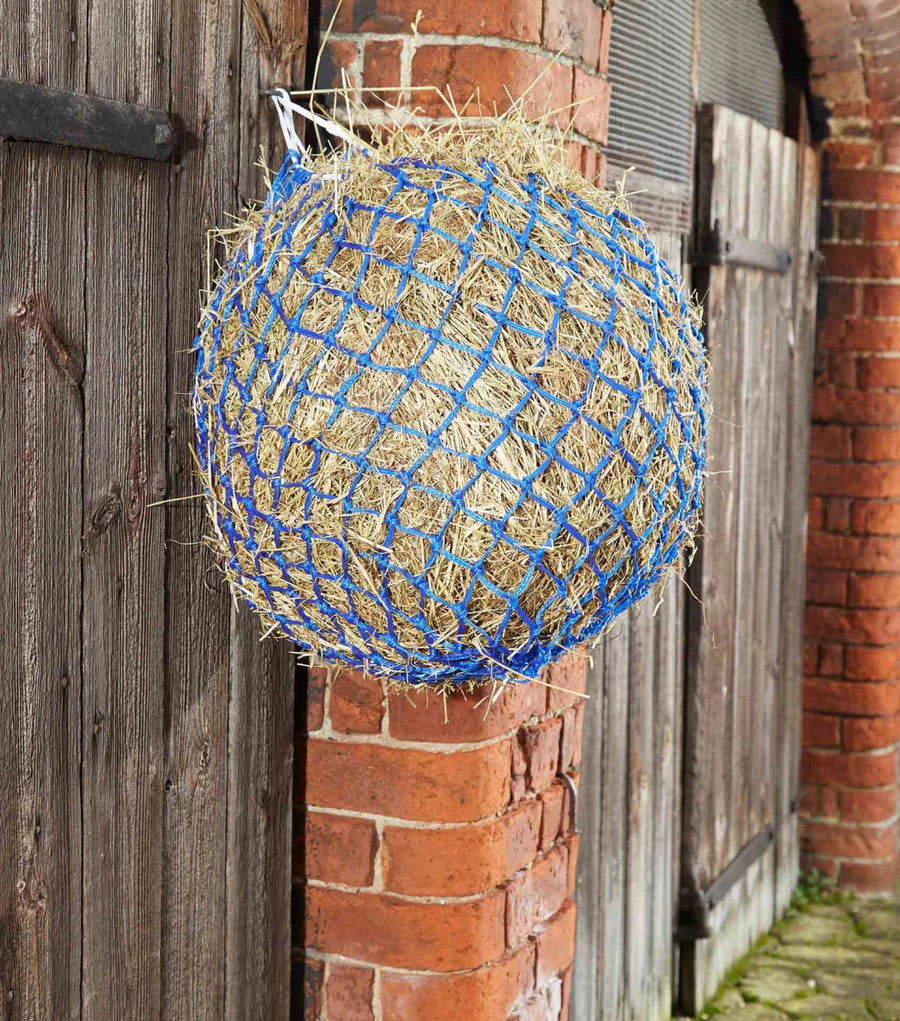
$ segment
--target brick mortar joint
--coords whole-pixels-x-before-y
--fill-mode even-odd
[[[895,753],[900,747],[897,742],[874,749],[856,750],[846,750],[842,748],[830,748],[822,749],[824,754],[873,758],[883,758]],[[896,717],[895,712],[884,716],[870,717],[864,718],[879,719],[890,719]],[[843,715],[842,719],[856,719],[862,717]],[[810,751],[814,749],[804,747],[804,750]],[[872,789],[870,788],[850,788],[854,789]],[[849,785],[842,785],[849,788]]]
[[[591,696],[580,693],[575,703],[553,711],[546,711],[542,714],[535,713],[512,725],[509,729],[482,740],[463,742],[445,742],[398,738],[391,735],[389,728],[389,699],[383,699],[383,717],[380,731],[372,734],[349,734],[334,730],[331,720],[331,676],[326,681],[325,708],[322,726],[312,731],[305,732],[305,739],[327,740],[346,745],[373,745],[397,750],[422,751],[449,755],[458,752],[476,751],[516,738],[520,732],[554,719],[562,720],[566,711],[583,703]]]
[[[410,33],[384,32],[360,30],[356,32],[337,31],[330,33],[329,40],[354,43],[377,42],[412,42],[412,57],[418,47],[443,46],[476,46],[482,48],[512,50],[546,58],[548,62],[565,67],[579,68],[595,77],[608,81],[608,74],[599,72],[595,66],[581,58],[572,57],[564,53],[547,50],[538,42],[507,39],[501,36],[483,36],[460,33],[455,35],[449,34],[419,32],[414,35]]]
[[[482,826],[493,821],[499,821],[506,815],[515,812],[519,806],[540,800],[540,796],[553,786],[559,775],[558,773],[547,786],[538,790],[528,790],[522,798],[515,801],[511,800],[494,813],[469,820],[445,822],[439,822],[424,820],[416,820],[387,815],[307,802],[304,806],[304,811],[320,814],[325,814],[370,821],[394,828],[402,828],[424,830],[444,830],[463,829]],[[567,775],[574,778],[580,776],[580,771],[574,766],[565,771]]]
[[[576,903],[573,898],[567,897],[555,914],[537,924],[536,928],[514,947],[507,947],[499,957],[483,962],[475,968],[459,969],[447,971],[433,971],[425,969],[402,968],[396,966],[376,963],[335,953],[327,953],[311,948],[303,948],[305,957],[327,965],[331,963],[374,970],[392,976],[403,977],[407,976],[442,979],[450,977],[465,977],[497,965],[520,952],[522,948],[532,942],[534,936],[542,931],[564,912],[571,909]]]
[[[892,815],[880,820],[846,820],[838,816],[822,816],[802,815],[802,823],[820,826],[827,826],[834,830],[852,833],[868,829],[874,830],[896,828],[900,820],[900,812],[895,811]]]

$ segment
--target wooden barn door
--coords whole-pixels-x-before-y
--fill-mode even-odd
[[[814,328],[818,161],[812,150],[723,107],[709,106],[702,109],[699,130],[695,288],[705,295],[706,335],[711,355],[711,394],[714,410],[709,430],[709,476],[706,488],[702,540],[688,580],[697,599],[689,601],[685,708],[683,813],[679,927],[682,1011],[693,1014],[715,990],[725,972],[785,907],[797,878],[797,810],[807,473]]]
[[[162,109],[175,124],[176,154],[168,163],[26,141],[0,140],[0,650],[0,1017],[1,1021],[287,1019],[289,1010],[290,841],[293,668],[284,644],[259,644],[257,623],[236,611],[201,546],[206,524],[191,467],[188,397],[194,359],[190,349],[206,274],[206,231],[263,188],[256,163],[278,132],[261,89],[302,73],[307,3],[258,0],[217,4],[162,0],[3,0],[0,39],[0,77]]]

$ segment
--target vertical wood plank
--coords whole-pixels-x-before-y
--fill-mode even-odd
[[[769,449],[769,496],[765,535],[770,553],[769,590],[766,595],[768,628],[765,638],[767,685],[765,730],[770,818],[775,823],[776,845],[774,851],[771,905],[772,917],[778,917],[781,908],[777,894],[781,836],[778,824],[779,775],[780,759],[786,752],[785,746],[799,745],[799,736],[783,728],[786,686],[781,663],[784,630],[803,626],[801,619],[786,619],[782,613],[785,547],[797,541],[797,535],[785,529],[786,488],[789,473],[788,452],[790,417],[790,352],[793,345],[793,271],[772,277],[769,282],[770,295],[767,301],[772,327],[770,354],[771,403]],[[792,249],[796,222],[796,181],[798,158],[798,147],[786,138],[771,134],[769,141],[772,166],[772,186],[770,190],[768,240],[773,244]]]
[[[688,602],[687,660],[689,665],[685,693],[684,774],[684,809],[682,832],[682,887],[703,890],[715,877],[713,870],[724,856],[730,800],[731,712],[732,678],[734,670],[736,559],[724,551],[734,551],[737,531],[737,468],[741,428],[739,405],[741,374],[740,352],[734,340],[738,319],[734,301],[729,300],[735,285],[733,266],[714,266],[697,274],[697,284],[706,291],[705,330],[710,360],[710,395],[713,411],[708,430],[708,478],[705,486],[702,538],[689,573],[689,585],[699,598]],[[707,107],[701,117],[700,183],[703,206],[709,209],[708,217],[701,217],[701,224],[727,223],[730,205],[728,192],[722,183],[724,162],[730,157],[729,140],[733,115],[727,110]],[[722,750],[716,763],[708,751],[714,747]]]
[[[226,896],[226,1018],[230,1021],[288,1021],[290,1006],[290,926],[292,817],[291,812],[293,752],[293,687],[290,673],[294,665],[284,642],[260,641],[258,621],[245,609],[233,613],[230,705]]]
[[[162,816],[165,693],[164,514],[147,506],[165,493],[166,351],[167,167],[93,153],[88,164],[85,301],[87,309],[84,448],[83,654],[84,842],[83,885],[83,1012],[87,1018],[159,1018],[160,1014]],[[152,0],[136,5],[119,0],[93,0],[86,29],[90,39],[87,90],[110,98],[165,107],[168,102],[168,17],[160,1]]]
[[[684,623],[681,581],[673,577],[668,582],[663,600],[656,615],[653,671],[653,719],[651,751],[652,768],[650,817],[652,828],[648,877],[652,886],[647,915],[649,954],[648,970],[652,993],[653,1017],[665,1021],[670,1013],[673,996],[673,943],[675,930],[677,838],[676,825],[680,807],[680,773],[677,740],[682,712],[681,681]]]
[[[627,957],[626,988],[627,1015],[655,1017],[654,989],[655,977],[651,972],[652,906],[652,809],[651,782],[653,774],[654,670],[654,633],[653,604],[646,600],[631,612],[629,641],[628,764],[628,818],[626,843],[627,863],[626,899],[627,907],[626,952]]]
[[[648,973],[648,895],[650,863],[651,807],[650,788],[653,729],[653,626],[652,607],[646,602],[633,608],[628,621],[628,786],[626,843],[627,867],[625,889],[628,922],[625,941],[625,971],[627,1013],[639,1016],[647,1010],[648,983],[651,977]]]
[[[766,724],[772,713],[772,689],[767,675],[765,659],[766,615],[772,552],[763,541],[763,522],[769,510],[770,400],[772,387],[770,350],[773,339],[771,312],[768,304],[774,285],[770,274],[757,270],[741,270],[746,282],[744,317],[742,325],[742,447],[739,483],[739,566],[736,580],[737,636],[734,682],[735,725],[733,759],[735,772],[734,789],[739,795],[729,822],[729,854],[723,868],[772,817],[769,736]],[[756,122],[749,122],[746,237],[767,240],[770,173],[769,130]]]
[[[790,357],[788,444],[785,515],[786,544],[783,571],[782,615],[785,622],[781,652],[782,695],[779,714],[779,746],[781,750],[777,776],[777,824],[778,830],[776,899],[780,907],[786,906],[793,890],[799,862],[796,798],[799,792],[799,743],[795,737],[800,732],[802,708],[802,625],[805,602],[805,571],[807,516],[808,463],[816,316],[816,260],[820,161],[813,149],[803,146],[797,164],[797,208],[794,249],[793,342]]]
[[[239,183],[258,198],[254,145],[275,139],[259,89],[275,79],[289,80],[304,58],[307,4],[185,5],[76,0],[62,8],[48,0],[17,0],[0,37],[0,75],[172,109],[181,130],[180,163],[171,167],[53,147],[6,143],[0,151],[0,298],[4,310],[0,356],[1,465],[21,498],[0,505],[9,568],[0,579],[0,604],[12,640],[0,645],[6,685],[0,693],[0,765],[5,811],[0,840],[0,1019],[210,1017],[231,1017],[287,1018],[293,662],[284,646],[258,647],[256,620],[234,620],[225,588],[208,589],[199,541],[204,527],[201,506],[194,501],[153,508],[157,499],[191,493],[186,394],[193,364],[190,347],[204,272],[206,227],[233,208]]]
[[[78,1017],[80,972],[81,801],[79,792],[81,659],[80,652],[81,384],[84,320],[80,297],[79,239],[83,229],[84,155],[70,154],[59,160],[46,146],[5,145],[0,167],[3,182],[0,227],[5,240],[0,258],[0,304],[4,312],[0,352],[0,458],[6,478],[5,497],[0,503],[0,530],[5,548],[0,597],[6,637],[0,645],[0,665],[4,679],[0,696],[0,778],[3,806],[0,830],[0,1018]],[[68,215],[64,215],[69,186],[76,192]]]
[[[626,892],[628,873],[628,729],[630,612],[623,615],[604,642],[604,726],[606,738],[603,749],[600,843],[602,901],[600,907],[602,922],[600,1017],[616,1019],[622,1016],[626,1001],[627,953],[626,949],[630,922]]]
[[[570,1012],[573,1018],[595,1018],[599,1016],[599,1001],[601,981],[600,966],[605,909],[601,881],[603,866],[601,846],[602,798],[604,781],[603,756],[605,736],[604,644],[599,644],[591,653],[588,690],[591,696],[584,702],[584,715],[581,770],[583,781],[579,788],[577,824],[580,836],[576,881],[576,937]]]
[[[0,576],[0,610],[4,623],[4,639],[0,644],[0,932],[0,1019],[78,1018],[80,1005],[81,817],[79,774],[81,732],[80,595],[80,533],[84,317],[82,296],[85,154],[5,141],[0,148],[0,471],[5,496],[0,504],[0,534],[4,566]],[[7,6],[0,41],[0,75],[22,81],[39,81],[58,88],[80,89],[85,81],[86,51],[83,40],[71,40],[58,31],[60,13],[49,0],[20,0]],[[83,15],[83,4],[75,2],[69,13],[74,21]]]
[[[244,609],[232,612],[228,753],[225,1001],[225,1018],[242,1021],[246,1018],[287,1020],[290,1008],[290,937],[294,675],[298,665],[286,642],[260,642],[258,620]],[[262,196],[262,177],[257,167],[260,150],[269,165],[275,168],[283,148],[270,101],[262,92],[276,83],[303,83],[308,5],[300,0],[249,0],[243,6],[241,32],[241,69],[238,180],[239,201]]]
[[[189,497],[197,491],[191,455],[193,428],[188,399],[195,359],[190,347],[198,315],[198,296],[206,284],[207,232],[236,208],[237,179],[240,12],[238,5],[178,4],[171,7],[171,108],[184,135],[202,139],[202,145],[183,148],[170,174],[168,256],[167,391],[167,486],[166,527],[166,626],[167,690],[162,909],[162,1018],[223,1018],[225,1001],[225,902],[230,646],[230,598],[218,575],[212,574],[210,557],[202,542],[208,526],[203,503]]]
[[[716,906],[706,914],[711,936],[684,942],[681,1007],[689,1012],[700,1008],[735,959],[771,924],[778,906],[785,904],[795,875],[789,823],[778,824],[790,809],[782,791],[795,764],[799,743],[799,686],[784,667],[785,648],[799,661],[803,603],[788,607],[788,563],[799,547],[802,574],[803,533],[789,494],[799,487],[805,510],[806,447],[793,452],[794,400],[789,360],[796,306],[791,276],[734,264],[708,269],[707,338],[713,353],[712,396],[715,413],[710,429],[710,477],[705,496],[703,545],[715,545],[716,568],[708,573],[703,554],[692,584],[705,608],[701,618],[692,610],[688,657],[682,876],[688,893],[702,893],[747,842],[769,824],[776,824],[776,842]],[[784,137],[727,110],[704,111],[701,144],[699,218],[731,234],[783,247],[795,245],[796,204],[794,178],[799,146]],[[723,632],[728,636],[725,669],[714,669]],[[721,600],[723,579],[732,587],[732,597]],[[727,441],[722,422],[734,423],[733,437]],[[685,929],[693,932],[688,899]],[[787,472],[803,472],[799,486]],[[808,420],[799,430],[808,444]],[[801,415],[809,414],[808,389]]]

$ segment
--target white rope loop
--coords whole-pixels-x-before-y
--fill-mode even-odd
[[[285,88],[281,87],[273,90],[272,95],[282,132],[287,148],[291,151],[299,153],[305,160],[309,155],[309,151],[300,138],[295,125],[295,114],[309,121],[333,137],[340,140],[350,147],[369,151],[362,141],[333,120],[321,116],[294,102]]]

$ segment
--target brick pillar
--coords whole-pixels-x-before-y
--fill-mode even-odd
[[[337,673],[326,683],[323,670],[312,671],[309,734],[297,736],[295,876],[297,887],[296,1000],[304,999],[307,1021],[507,1021],[556,1021],[567,1016],[566,1000],[574,943],[573,881],[577,842],[569,823],[570,801],[560,771],[577,780],[581,713],[578,697],[538,685],[511,686],[488,712],[483,693],[463,699],[443,700],[384,695],[380,685],[352,673]],[[603,181],[609,94],[606,65],[611,18],[595,0],[453,0],[343,0],[320,69],[320,85],[341,84],[341,69],[376,123],[386,95],[364,89],[400,86],[388,101],[414,103],[438,120],[448,112],[428,93],[403,91],[419,85],[449,87],[460,105],[478,88],[485,111],[507,104],[504,84],[517,96],[545,72],[529,95],[534,112],[580,103],[556,122],[575,121],[568,157],[592,180]],[[551,673],[550,682],[583,691],[586,665],[575,660]],[[335,5],[326,0],[321,20],[328,25]],[[419,8],[423,11],[415,38],[410,28]]]
[[[309,729],[299,746],[297,786],[305,792],[305,831],[297,834],[295,878],[305,897],[304,927],[297,957],[306,952],[306,1018],[345,1021],[379,1018],[385,1021],[504,1021],[510,1017],[548,1021],[564,1018],[574,942],[574,869],[578,839],[570,827],[571,797],[561,772],[577,784],[583,702],[578,695],[536,684],[509,686],[488,712],[489,687],[462,700],[386,694],[379,683],[352,672],[311,671]],[[573,692],[585,690],[585,660],[572,660],[550,672],[550,681]]]
[[[848,887],[870,891],[890,889],[898,873],[898,743],[900,736],[900,362],[900,53],[894,41],[900,21],[900,3],[862,0],[800,0],[809,39],[813,93],[820,99],[827,122],[822,239],[821,311],[812,434],[805,673],[803,840],[806,867],[816,866]]]
[[[607,0],[489,0],[343,0],[334,22],[319,74],[322,87],[342,86],[341,69],[349,85],[371,110],[371,120],[377,121],[385,99],[392,104],[411,103],[436,119],[448,116],[447,104],[428,91],[403,91],[412,87],[433,86],[450,91],[460,107],[478,90],[484,114],[508,106],[507,88],[514,97],[527,92],[528,110],[537,113],[554,110],[557,127],[574,120],[569,157],[586,177],[603,185],[607,172],[601,146],[606,142],[610,93],[607,68],[612,17]],[[323,0],[322,26],[330,24],[334,10],[334,0]],[[367,93],[364,88],[389,88],[400,85],[398,92]],[[410,29],[419,9],[423,12],[415,36]],[[477,113],[475,105],[468,105],[467,113]]]

